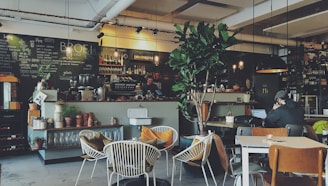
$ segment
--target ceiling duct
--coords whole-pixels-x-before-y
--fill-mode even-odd
[[[41,24],[52,25],[67,26],[67,19],[72,20],[69,25],[72,29],[76,29],[92,31],[99,27],[100,25],[105,23],[112,19],[136,1],[134,0],[113,0],[107,1],[109,0],[104,0],[102,4],[102,8],[96,11],[94,16],[90,17],[90,19],[76,18],[80,16],[74,16],[68,17],[70,16],[43,13],[37,10],[33,11],[20,10],[16,9],[12,9],[0,8],[0,15],[0,19],[18,22]],[[2,14],[1,12],[9,12],[9,14]],[[16,18],[19,17],[19,19]]]

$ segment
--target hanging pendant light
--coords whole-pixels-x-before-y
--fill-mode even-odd
[[[275,55],[270,55],[272,56],[268,57],[265,59],[257,66],[256,71],[258,73],[277,73],[286,72],[288,71],[286,63],[280,57]]]
[[[279,56],[273,54],[269,57],[265,58],[264,60],[260,62],[260,63],[256,68],[256,72],[259,73],[278,73],[287,72],[288,70],[286,62],[279,57]],[[272,0],[271,1],[271,19],[272,17]],[[272,35],[272,25],[271,27],[271,33]],[[288,29],[287,31],[287,37],[288,35]],[[272,52],[274,51],[272,46]],[[287,26],[288,24],[288,19],[287,21]],[[288,41],[288,36],[287,38],[287,43]],[[272,40],[272,36],[271,35],[271,40]],[[288,4],[287,2],[287,6],[288,8]],[[271,45],[272,45],[272,41],[271,43]]]
[[[70,39],[70,33],[69,18],[69,0],[66,1],[67,5],[67,9],[65,13],[65,15],[67,11],[67,22],[68,36],[66,50],[66,55],[67,59],[72,59],[72,52],[73,52],[71,47],[69,37]]]

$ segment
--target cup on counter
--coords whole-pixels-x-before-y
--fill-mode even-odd
[[[323,115],[328,115],[328,109],[323,109]]]
[[[250,101],[250,94],[244,94],[243,99],[244,104],[245,103],[249,103]]]

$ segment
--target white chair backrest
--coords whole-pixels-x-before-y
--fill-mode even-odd
[[[237,130],[236,135],[239,136],[252,136],[252,127],[237,127]]]
[[[98,132],[97,131],[87,130],[83,130],[79,132],[81,147],[83,155],[84,154],[86,154],[91,157],[96,159],[104,157],[106,155],[103,152],[96,149],[90,146],[81,136],[84,136],[89,139],[95,137]]]
[[[198,142],[193,144],[188,148],[192,149],[190,150],[192,153],[196,153],[192,159],[202,154],[202,163],[206,163],[207,160],[209,155],[210,155],[212,143],[213,137],[213,133],[211,133],[206,136],[195,136],[195,138],[199,140]]]
[[[151,145],[142,142],[127,140],[125,141],[120,141],[112,142],[108,144],[104,147],[104,151],[107,157],[112,164],[113,168],[113,172],[121,175],[127,177],[132,177],[142,175],[146,173],[146,172],[150,172],[155,164],[156,160],[160,157],[160,151],[155,147]]]

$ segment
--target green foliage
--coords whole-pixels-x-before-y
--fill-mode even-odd
[[[47,63],[44,65],[40,65],[39,69],[38,70],[38,76],[45,80],[49,80],[51,76],[51,74],[49,70],[50,70],[51,64],[49,61],[48,63]]]
[[[234,31],[230,37],[227,25],[222,23],[216,26],[201,22],[196,26],[192,25],[187,21],[182,29],[179,25],[175,25],[176,30],[176,34],[175,38],[180,42],[179,47],[175,49],[170,53],[168,62],[167,63],[172,69],[178,72],[179,77],[175,84],[173,85],[172,90],[176,92],[179,99],[179,108],[187,119],[190,119],[190,113],[188,109],[189,102],[188,99],[188,92],[193,91],[199,92],[202,88],[203,84],[208,84],[208,81],[212,78],[216,83],[216,79],[224,67],[224,61],[223,61],[225,54],[227,48],[240,42],[234,36],[242,30]]]
[[[67,117],[76,118],[74,117],[78,114],[80,114],[80,112],[75,106],[67,105],[63,107],[62,113],[63,117]]]

